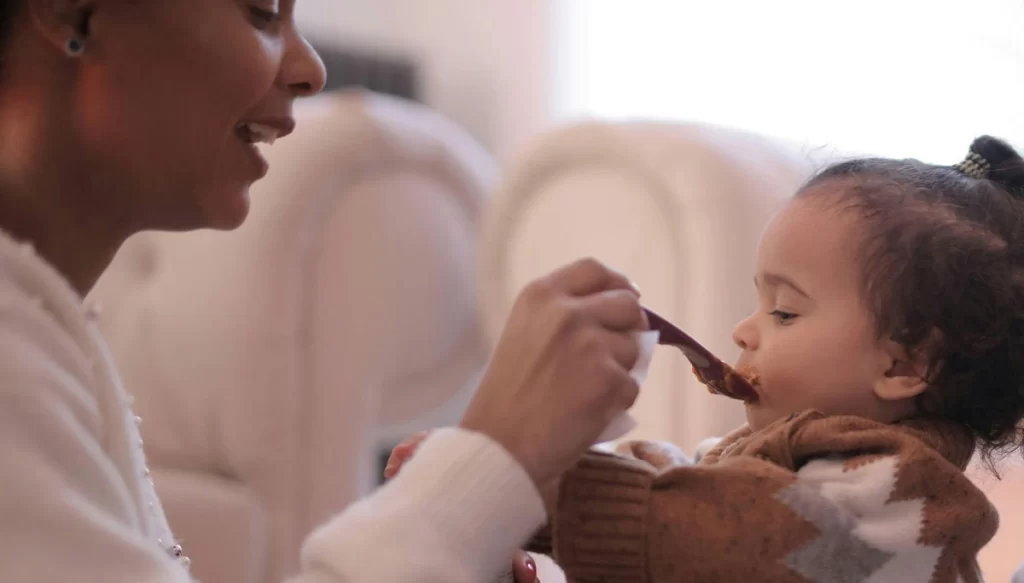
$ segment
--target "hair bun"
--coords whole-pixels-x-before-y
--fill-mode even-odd
[[[1004,187],[1015,195],[1024,197],[1024,160],[1013,147],[1004,141],[991,136],[985,135],[975,139],[971,145],[966,163],[974,159],[980,158],[987,167],[982,177],[997,183]]]

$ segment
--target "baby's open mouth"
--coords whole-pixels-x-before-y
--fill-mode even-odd
[[[700,382],[705,385],[712,394],[717,394],[743,401],[747,403],[756,404],[760,399],[760,375],[751,371],[741,373],[723,363],[724,374],[722,379],[710,379],[705,376],[700,368],[693,366],[693,372]]]
[[[735,373],[742,377],[753,390],[753,394],[744,399],[745,403],[752,404],[756,404],[760,401],[761,387],[761,382],[760,375],[752,371],[748,371],[741,373]]]

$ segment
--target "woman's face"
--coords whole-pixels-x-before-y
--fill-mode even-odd
[[[257,137],[282,137],[291,131],[293,100],[320,92],[326,79],[321,61],[297,30],[293,17],[295,0],[82,0],[80,4],[89,5],[85,51],[75,61],[73,117],[82,149],[98,182],[119,193],[120,210],[140,229],[232,228],[240,225],[248,212],[248,188],[265,174],[268,166],[251,142]]]

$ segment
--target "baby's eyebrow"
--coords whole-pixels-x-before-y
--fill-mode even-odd
[[[799,286],[789,277],[780,274],[769,272],[763,273],[764,284],[775,287],[782,285],[790,288],[806,298],[810,299],[810,295]],[[754,282],[756,288],[759,284],[757,277],[755,275]]]

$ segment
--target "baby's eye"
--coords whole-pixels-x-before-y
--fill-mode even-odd
[[[785,325],[791,323],[798,316],[795,314],[776,309],[768,313],[775,318],[779,324]]]

